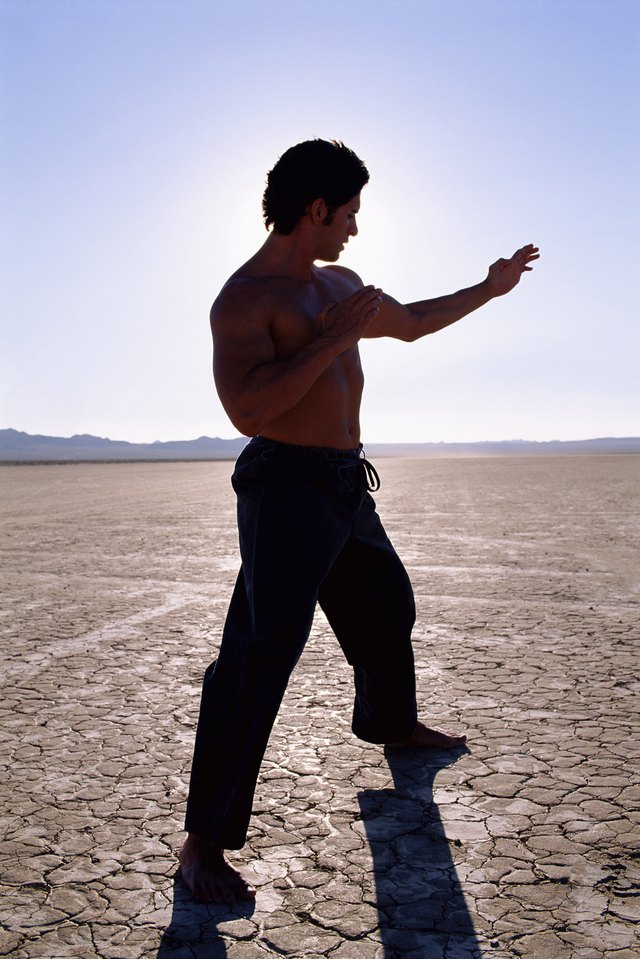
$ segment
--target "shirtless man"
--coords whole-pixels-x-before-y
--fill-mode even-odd
[[[390,337],[410,342],[450,325],[491,300],[510,291],[539,254],[532,244],[492,264],[484,281],[448,296],[403,305],[363,281],[352,271],[334,264],[350,238],[356,236],[361,191],[369,176],[362,162],[342,144],[316,139],[289,149],[270,172],[263,202],[266,226],[274,226],[262,248],[226,282],[211,311],[216,389],[231,420],[240,432],[253,438],[238,459],[232,480],[238,499],[238,521],[242,564],[227,617],[219,656],[205,674],[186,818],[187,838],[180,855],[182,876],[195,898],[206,902],[253,898],[256,892],[228,862],[223,851],[244,845],[260,764],[287,682],[309,634],[316,602],[322,607],[355,674],[354,734],[368,742],[444,749],[462,746],[466,738],[432,730],[417,720],[411,634],[416,613],[409,579],[382,527],[369,491],[376,488],[377,473],[361,455],[359,416],[363,379],[357,343],[364,337]]]

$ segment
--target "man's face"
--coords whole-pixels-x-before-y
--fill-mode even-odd
[[[360,193],[353,198],[335,210],[329,222],[324,224],[325,234],[323,238],[322,255],[318,258],[328,262],[336,262],[351,236],[356,236],[358,232],[356,217],[360,209]]]

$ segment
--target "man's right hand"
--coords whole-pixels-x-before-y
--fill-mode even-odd
[[[320,337],[342,338],[346,340],[345,347],[354,345],[362,338],[368,326],[378,314],[382,297],[382,291],[370,285],[358,290],[345,299],[337,303],[329,303],[321,310],[317,316]]]

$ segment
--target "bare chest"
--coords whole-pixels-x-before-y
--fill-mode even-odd
[[[270,320],[270,332],[278,357],[282,359],[288,358],[318,338],[322,333],[321,313],[329,304],[339,302],[353,291],[342,282],[323,278],[321,282],[305,285],[296,289],[283,289],[272,305],[272,312]]]
[[[308,298],[307,302],[285,303],[277,305],[272,314],[270,325],[270,333],[278,359],[286,359],[292,356],[319,337],[321,333],[321,323],[318,318],[318,314],[321,308],[319,304],[313,302],[312,298]]]
[[[309,297],[306,301],[284,305],[274,312],[271,325],[271,334],[277,358],[284,360],[293,356],[320,336],[322,332],[322,325],[318,315],[327,301],[323,301],[318,297]],[[354,346],[343,353],[332,362],[318,382],[318,386],[329,390],[362,389],[363,376],[358,347]]]

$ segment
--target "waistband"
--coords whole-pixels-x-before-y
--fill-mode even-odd
[[[260,447],[287,452],[296,455],[325,460],[353,460],[364,459],[363,445],[359,444],[357,448],[347,449],[319,446],[297,445],[275,440],[257,435],[250,440],[249,447]]]
[[[264,451],[280,452],[294,459],[328,463],[330,461],[338,465],[338,473],[353,473],[353,467],[358,467],[362,469],[365,479],[366,488],[373,493],[380,488],[380,479],[374,466],[366,459],[362,443],[355,448],[347,449],[319,446],[311,446],[290,444],[263,437],[258,435],[249,442],[249,447],[260,449]]]

